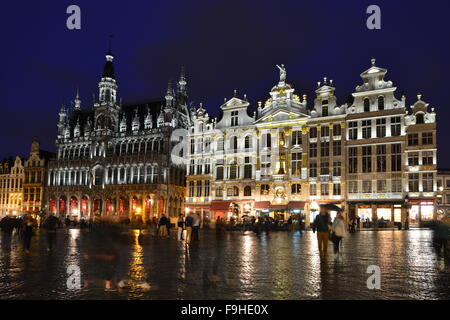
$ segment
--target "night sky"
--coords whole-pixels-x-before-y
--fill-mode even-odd
[[[89,108],[101,74],[108,45],[108,34],[115,34],[112,45],[120,95],[125,103],[163,98],[169,79],[177,80],[181,66],[185,65],[190,99],[196,104],[202,101],[211,115],[216,116],[225,97],[230,98],[235,88],[241,96],[246,93],[252,105],[267,99],[270,88],[278,82],[279,73],[275,65],[283,63],[287,69],[287,82],[293,85],[299,95],[308,94],[308,107],[312,108],[316,83],[326,76],[334,81],[339,104],[343,104],[361,81],[359,74],[370,66],[370,57],[377,57],[377,65],[389,69],[387,80],[392,80],[397,88],[397,99],[405,92],[408,106],[414,103],[418,92],[423,93],[423,99],[436,108],[438,120],[439,167],[450,167],[450,153],[446,148],[445,138],[450,135],[450,126],[444,125],[449,116],[447,104],[450,50],[449,37],[450,23],[449,19],[450,3],[444,0],[422,1],[322,1],[318,0],[274,1],[211,1],[158,1],[49,0],[45,1],[10,1],[2,4],[0,24],[1,43],[0,96],[1,119],[0,132],[0,157],[28,154],[31,141],[35,138],[40,140],[44,149],[53,151],[58,111],[63,100],[68,106],[79,86],[83,102],[82,108]],[[67,30],[66,25],[66,8],[72,4],[80,5],[82,13],[82,30]],[[380,5],[382,12],[382,29],[373,31],[366,28],[366,8],[372,4]]]

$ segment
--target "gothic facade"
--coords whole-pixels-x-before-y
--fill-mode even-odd
[[[241,99],[236,94],[221,106],[222,115],[220,120],[210,118],[203,106],[192,110],[192,122],[188,136],[186,207],[188,211],[195,211],[210,218],[267,214],[286,219],[289,214],[303,213],[308,221],[312,221],[318,212],[318,206],[323,203],[333,203],[345,209],[348,216],[358,216],[372,221],[383,218],[391,223],[408,221],[415,223],[435,217],[434,203],[437,189],[436,180],[436,113],[418,95],[418,101],[408,110],[404,96],[399,101],[395,96],[396,89],[391,81],[385,81],[386,69],[378,67],[373,58],[370,68],[361,74],[362,82],[353,94],[353,102],[341,105],[337,103],[333,82],[327,79],[318,83],[314,105],[310,110],[307,106],[307,97],[296,95],[293,87],[286,82],[286,67],[280,65],[280,81],[271,89],[269,100],[254,107],[258,111],[249,115],[250,104],[245,96]]]
[[[117,98],[118,85],[116,80],[112,54],[108,52],[102,76],[99,83],[99,94],[89,109],[83,109],[78,91],[71,110],[67,111],[64,104],[59,111],[58,134],[56,142],[57,159],[49,163],[47,204],[50,211],[62,216],[82,217],[107,216],[120,218],[127,217],[136,222],[145,222],[149,219],[164,214],[173,217],[184,210],[184,200],[185,168],[172,162],[170,152],[172,147],[171,134],[176,128],[187,128],[190,122],[187,101],[186,79],[183,70],[175,89],[169,84],[165,100],[123,105]]]

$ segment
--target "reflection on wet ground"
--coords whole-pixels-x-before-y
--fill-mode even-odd
[[[133,230],[114,237],[104,237],[76,229],[59,230],[57,238],[57,249],[53,252],[46,252],[45,234],[38,232],[33,241],[31,254],[24,253],[20,240],[14,236],[11,253],[0,251],[0,299],[295,299],[450,299],[450,263],[435,253],[431,241],[431,232],[427,230],[360,232],[344,239],[342,256],[336,262],[333,256],[331,242],[327,260],[320,261],[315,235],[310,231],[304,234],[283,232],[257,235],[251,232],[232,232],[217,238],[213,230],[201,233],[201,241],[188,247],[174,239],[155,239],[148,231],[139,236],[139,231]],[[80,266],[83,287],[78,290],[67,290],[68,265]],[[381,267],[381,290],[368,290],[366,282],[369,276],[366,272],[370,264]],[[120,282],[122,288],[105,289],[103,285],[90,285],[86,287],[84,280],[91,278],[101,279],[106,273],[115,285]],[[103,261],[85,258],[90,254],[106,251],[111,258]]]

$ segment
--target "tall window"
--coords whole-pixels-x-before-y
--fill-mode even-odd
[[[217,141],[217,150],[219,151],[223,151],[224,149],[224,142],[223,138],[219,138]]]
[[[269,133],[265,134],[263,134],[262,137],[263,140],[262,143],[263,148],[271,148],[271,134]]]
[[[329,155],[329,142],[326,142],[322,141],[321,144],[321,156],[324,157],[328,157]]]
[[[292,146],[300,146],[302,143],[302,132],[300,131],[293,131],[292,134]]]
[[[378,145],[376,146],[377,156],[377,164],[376,162],[377,168],[377,172],[386,172],[387,168],[386,167],[386,145]]]
[[[384,110],[385,108],[385,101],[383,96],[379,96],[381,97],[378,97],[378,110]]]
[[[402,192],[402,180],[398,179],[394,179],[396,180],[392,180],[391,184],[391,189],[393,193],[398,193]]]
[[[231,127],[238,126],[238,111],[232,111],[231,114]]]
[[[190,152],[191,154],[195,154],[195,141],[196,140],[192,139],[190,141]]]
[[[317,163],[310,163],[309,166],[309,176],[312,177],[317,177]]]
[[[333,136],[337,137],[342,135],[341,134],[342,129],[340,124],[334,124],[333,127]]]
[[[362,172],[364,173],[368,173],[372,172],[372,147],[370,146],[363,146],[362,149]]]
[[[338,183],[334,183],[333,186],[333,195],[337,196],[341,195],[341,185]]]
[[[362,123],[362,138],[365,139],[370,139],[371,137],[371,120],[363,120]]]
[[[316,158],[317,156],[317,143],[310,143],[309,150],[309,157],[312,158]]]
[[[194,183],[195,182],[191,181],[189,183],[189,197],[194,197]]]
[[[418,166],[419,164],[419,156],[418,152],[412,152],[408,153],[408,165],[411,166]]]
[[[363,180],[363,193],[372,193],[372,181],[370,180]]]
[[[245,149],[247,149],[247,150],[252,148],[252,145],[251,136],[249,135],[245,137]]]
[[[322,183],[321,186],[321,195],[324,196],[328,196],[329,194],[329,184],[327,183]]]
[[[317,138],[317,127],[311,127],[310,129],[309,136],[311,139],[316,138]]]
[[[209,158],[205,160],[205,174],[210,174],[211,172],[211,167],[210,160]]]
[[[364,101],[364,112],[370,112],[370,100],[369,98],[365,98]]]
[[[328,100],[323,100],[322,103],[322,116],[326,117],[327,115],[328,117]]]
[[[220,186],[216,188],[216,197],[223,197],[223,188]]]
[[[351,148],[349,148],[349,173],[357,173],[358,171],[358,155],[356,146]]]
[[[238,166],[235,164],[234,164],[230,166],[230,170],[229,179],[237,179],[238,173]]]
[[[422,144],[425,145],[429,145],[433,144],[433,133],[431,132],[426,132],[422,133]]]
[[[202,195],[202,181],[197,181],[196,185],[197,185],[196,191],[197,189],[196,195],[197,197],[201,197]]]
[[[224,174],[224,168],[223,166],[220,166],[216,167],[216,179],[219,180],[223,180]]]
[[[244,189],[244,196],[248,197],[252,195],[252,191],[250,186],[246,186]]]
[[[205,197],[209,197],[210,193],[210,182],[211,181],[207,180],[205,182]]]
[[[423,173],[422,179],[423,187],[423,192],[432,192],[433,190],[433,173]]]
[[[198,159],[197,166],[197,175],[199,175],[203,174],[202,169],[203,169],[202,160],[200,159]]]
[[[341,175],[341,162],[339,161],[334,161],[333,164],[333,176],[336,177],[340,177]]]
[[[329,126],[325,125],[321,127],[321,137],[329,137],[330,129],[329,131]]]
[[[423,152],[422,153],[422,165],[433,165],[433,151],[425,151]]]
[[[245,157],[244,174],[244,179],[251,179],[252,177],[252,166],[250,157]]]
[[[401,134],[401,117],[392,117],[391,120],[391,136],[400,136]]]
[[[342,152],[342,150],[341,141],[339,140],[337,141],[333,141],[333,155],[336,156],[340,156]]]
[[[349,182],[348,186],[349,185],[348,189],[350,194],[353,194],[358,193],[358,181],[349,181]]]
[[[261,155],[261,168],[263,169],[267,169],[271,167],[271,160],[270,155]]]
[[[386,118],[381,118],[376,120],[376,132],[377,138],[381,138],[386,137]]]
[[[401,171],[402,165],[401,156],[402,158],[401,151],[401,144],[392,144],[391,147],[391,171],[396,172],[397,172]]]
[[[409,134],[408,137],[408,145],[411,146],[417,146],[418,144],[418,134],[416,133],[414,134]]]
[[[195,160],[193,159],[191,160],[190,161],[189,174],[194,175],[195,173]]]
[[[351,121],[353,122],[349,122],[349,140],[356,140],[357,138],[357,130],[358,125],[356,121]]]
[[[208,137],[206,138],[205,139],[205,151],[208,152],[211,150],[211,139],[212,138]]]
[[[409,176],[408,182],[409,192],[419,192],[419,174],[417,173],[410,173]]]
[[[327,162],[321,162],[320,165],[320,174],[323,175],[329,175],[329,163]]]
[[[311,184],[310,187],[310,196],[316,196],[317,194],[317,185],[315,184]]]
[[[387,192],[387,187],[386,180],[382,179],[378,180],[377,181],[377,192],[379,193],[383,193]]]
[[[236,136],[234,136],[233,138],[232,136],[231,142],[231,146],[230,146],[232,150],[233,153],[236,153],[238,148],[238,140]]]
[[[302,153],[298,152],[296,153],[292,153],[291,155],[292,159],[291,163],[292,175],[295,176],[299,176],[301,175],[302,157]]]

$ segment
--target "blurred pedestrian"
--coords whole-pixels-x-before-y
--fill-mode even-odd
[[[186,244],[190,243],[192,239],[191,240],[192,235],[192,231],[193,223],[194,219],[190,213],[186,218],[185,221],[186,231]]]
[[[317,231],[317,235],[319,251],[321,257],[326,257],[328,248],[329,233],[329,229],[331,222],[331,218],[328,210],[325,205],[320,205],[320,213],[316,217],[314,221],[312,226],[313,232]]]
[[[24,248],[26,253],[30,253],[31,241],[31,240],[34,235],[34,228],[35,222],[31,215],[27,215],[24,219],[23,223],[22,232],[22,237],[24,245]]]
[[[56,242],[56,232],[59,224],[59,220],[58,218],[54,216],[54,213],[50,213],[49,217],[47,217],[42,226],[46,231],[47,245],[47,251],[52,251]]]
[[[192,230],[193,232],[193,239],[194,241],[198,241],[199,239],[199,232],[201,221],[200,216],[197,214],[195,214],[193,218]]]
[[[178,231],[178,235],[177,239],[180,241],[184,240],[183,239],[183,235],[184,223],[183,215],[181,214],[180,213],[178,219],[177,223]]]
[[[342,239],[347,235],[346,230],[344,218],[342,212],[338,212],[334,221],[331,228],[332,232],[332,241],[334,246],[334,250],[335,258],[338,258],[339,253],[339,249]]]
[[[158,226],[158,236],[161,238],[166,238],[168,235],[167,229],[168,221],[167,216],[166,218],[164,214],[163,213],[159,221]]]

